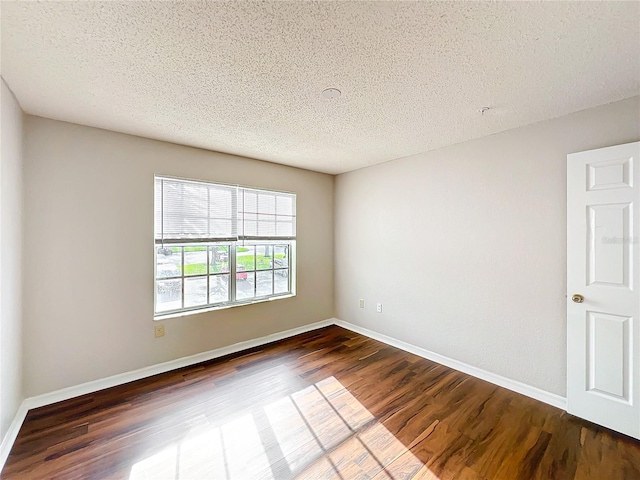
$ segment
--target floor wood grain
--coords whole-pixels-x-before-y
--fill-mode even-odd
[[[640,442],[581,420],[552,407],[341,328],[332,326],[248,351],[30,411],[1,475],[2,479],[195,479],[316,479],[547,480],[640,480]]]

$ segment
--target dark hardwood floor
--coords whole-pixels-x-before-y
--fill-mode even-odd
[[[245,352],[30,411],[2,473],[2,479],[192,479],[197,480],[214,479],[394,479],[475,480],[485,479],[640,480],[640,443],[573,417],[562,411],[335,326]]]

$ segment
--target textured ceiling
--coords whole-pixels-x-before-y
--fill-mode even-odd
[[[1,1],[2,50],[1,73],[27,113],[330,173],[339,173],[444,146],[636,95],[640,92],[640,2],[508,2],[500,3],[450,2],[290,2],[19,2]],[[320,95],[327,86],[341,89],[342,97],[330,100]],[[492,107],[483,116],[477,112],[482,106]]]

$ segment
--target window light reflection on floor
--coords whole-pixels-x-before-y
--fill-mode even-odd
[[[129,480],[194,479],[228,480],[254,478],[273,480],[296,478],[318,479],[339,478],[347,479],[377,475],[376,479],[412,478],[416,473],[420,478],[439,479],[433,473],[381,424],[373,416],[335,377],[330,377],[263,407],[257,407],[250,412],[220,426],[198,426],[181,442],[136,463],[131,470]]]

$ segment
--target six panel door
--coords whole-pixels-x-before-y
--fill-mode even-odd
[[[639,252],[640,142],[567,155],[567,315],[568,377],[567,410],[572,414],[640,439],[640,349],[638,320],[640,311]]]

